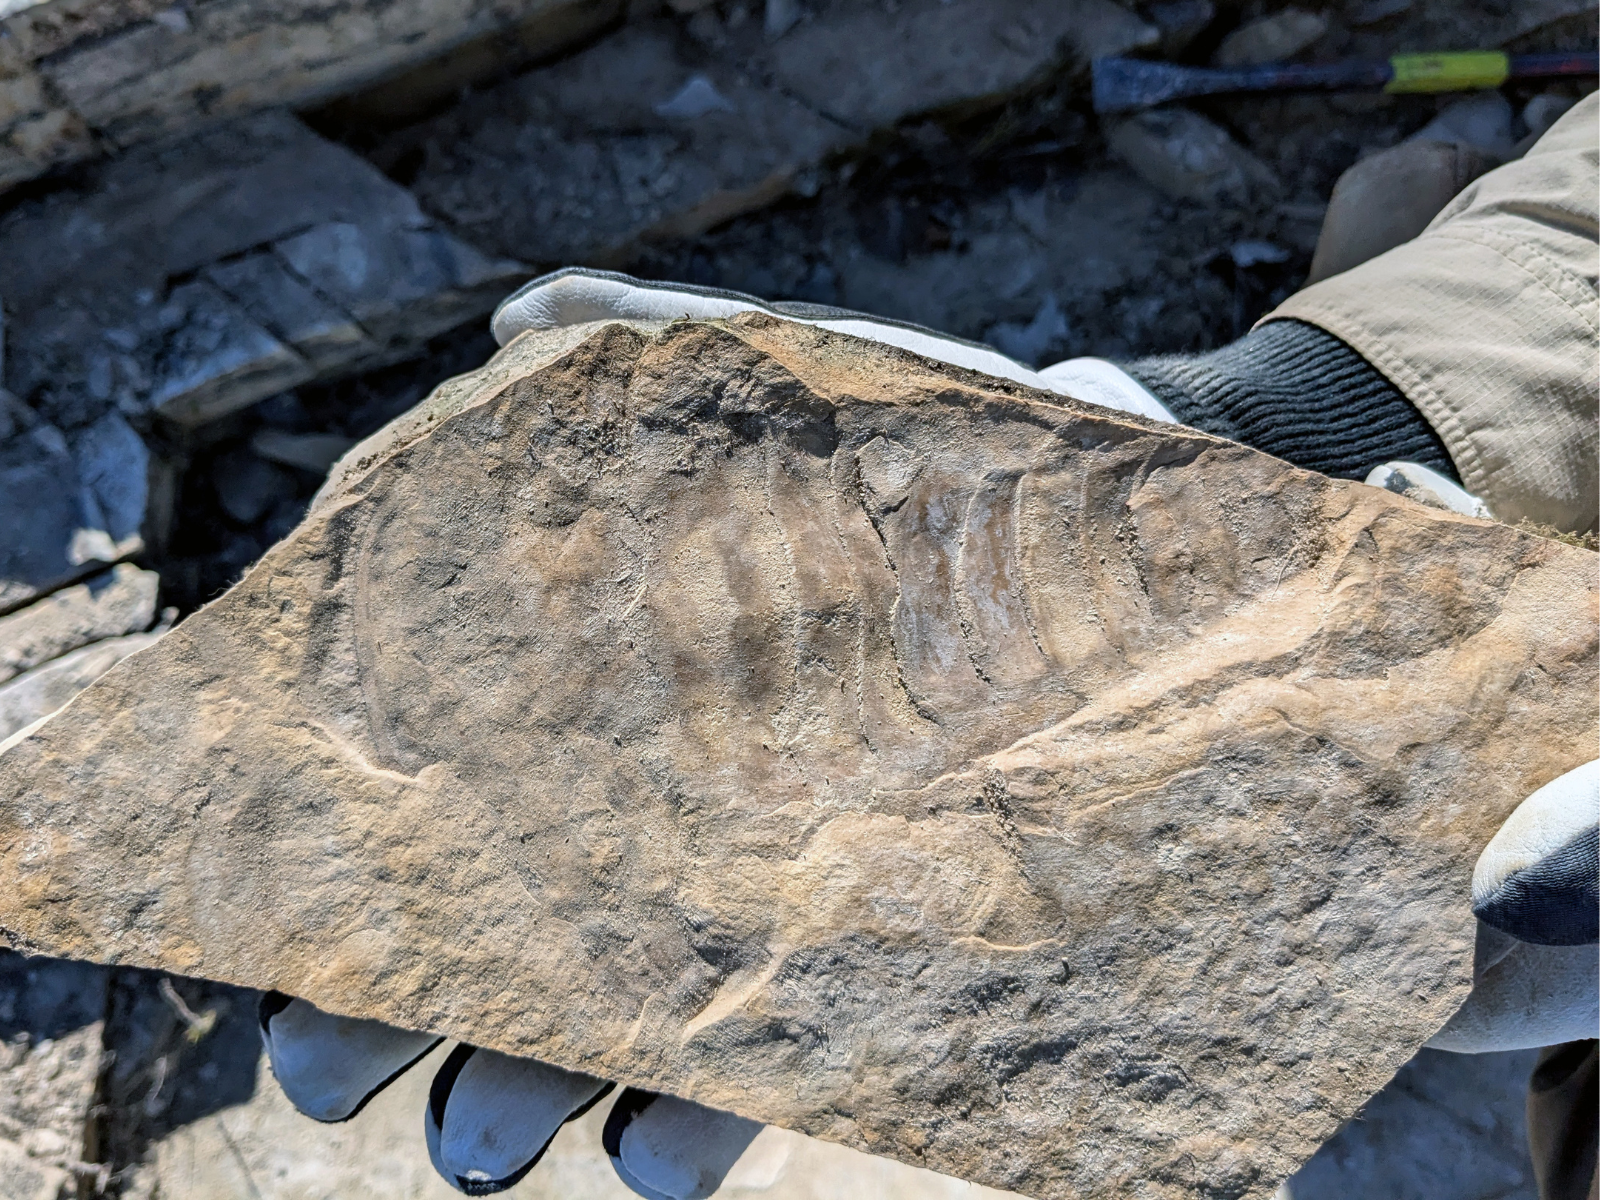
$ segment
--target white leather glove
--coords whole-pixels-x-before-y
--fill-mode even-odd
[[[1574,769],[1536,791],[1515,810],[1481,854],[1472,879],[1473,907],[1481,923],[1473,990],[1462,1007],[1428,1045],[1462,1053],[1537,1047],[1596,1037],[1600,1029],[1600,847],[1600,764],[1599,760]]]

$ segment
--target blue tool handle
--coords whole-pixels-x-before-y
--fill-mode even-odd
[[[1092,63],[1092,100],[1095,111],[1103,113],[1129,112],[1176,100],[1223,93],[1298,90],[1364,90],[1381,88],[1390,80],[1391,70],[1387,63],[1277,64],[1235,69],[1210,69],[1123,58],[1100,58]]]
[[[1505,79],[1600,75],[1600,55],[1592,52],[1534,54],[1509,56],[1478,52],[1431,55],[1400,55],[1388,62],[1347,62],[1328,64],[1276,64],[1234,69],[1212,69],[1117,57],[1095,59],[1092,65],[1092,100],[1095,111],[1105,114],[1130,112],[1185,98],[1233,93],[1300,91],[1448,90],[1493,85]],[[1431,83],[1414,81],[1405,87],[1396,78],[1395,63],[1436,59],[1445,64],[1466,59],[1498,58],[1495,78],[1451,80],[1442,75]]]

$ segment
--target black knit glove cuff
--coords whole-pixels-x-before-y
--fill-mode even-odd
[[[1344,342],[1316,326],[1290,319],[1269,322],[1224,348],[1197,356],[1160,356],[1120,365],[1147,388],[1183,423],[1253,447],[1307,469],[1338,477],[1363,479],[1372,468],[1390,459],[1417,462],[1456,480],[1458,474],[1442,441],[1420,412],[1381,373]]]

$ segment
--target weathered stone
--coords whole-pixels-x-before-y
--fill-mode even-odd
[[[899,263],[874,254],[853,255],[841,262],[835,301],[849,308],[915,322],[933,329],[964,331],[994,340],[998,323],[1029,325],[1053,297],[1067,310],[1069,336],[1055,347],[1057,359],[1082,351],[1081,330],[1095,312],[1121,311],[1133,338],[1146,329],[1172,329],[1180,319],[1161,292],[1141,283],[1172,269],[1158,245],[1142,233],[1156,219],[1165,197],[1116,165],[1108,164],[1074,174],[1070,186],[1046,186],[973,201],[964,212],[961,244],[939,249],[912,248]]]
[[[114,406],[131,415],[151,410],[187,426],[208,421],[311,378],[373,367],[416,353],[430,337],[481,314],[528,273],[518,260],[489,258],[431,222],[410,194],[351,152],[316,136],[284,114],[269,114],[132,152],[92,172],[83,185],[22,205],[0,224],[0,289],[14,313],[10,385],[65,428],[85,424]],[[777,198],[837,151],[859,145],[875,129],[923,112],[996,102],[1070,60],[1147,45],[1156,32],[1110,0],[1075,0],[1070,4],[915,1],[892,13],[840,4],[769,45],[752,21],[725,50],[695,49],[671,21],[646,22],[563,62],[510,81],[405,137],[430,145],[417,185],[431,208],[500,253],[550,263],[624,261],[647,239],[690,235]],[[193,12],[162,9],[123,29],[108,11],[81,18],[100,33],[93,42],[40,23],[61,4],[31,9],[32,46],[50,46],[49,66],[80,104],[101,114],[143,112],[124,90],[166,87],[131,66],[173,37],[172,70],[200,70],[203,43],[234,13],[246,40],[257,36],[262,5],[220,0]],[[211,112],[232,112],[235,101],[211,96]],[[130,139],[142,116],[111,139]]]
[[[1159,50],[1161,57],[1176,58],[1185,52],[1193,41],[1210,26],[1216,15],[1214,0],[1157,0],[1143,8],[1160,32]]]
[[[364,129],[391,127],[426,116],[461,96],[464,89],[502,78],[533,63],[552,61],[566,51],[581,46],[629,16],[650,13],[650,7],[625,0],[567,0],[555,6],[522,6],[507,15],[516,23],[504,24],[372,85],[346,94],[319,109],[317,116],[337,127]]]
[[[480,244],[536,262],[619,261],[642,236],[689,234],[775,199],[788,189],[796,173],[849,143],[851,134],[787,94],[754,81],[731,59],[712,60],[685,43],[669,21],[633,26],[564,62],[522,76],[407,136],[425,137],[436,147],[413,185],[421,200]],[[722,102],[692,116],[675,114],[671,103],[692,76],[699,76]]]
[[[20,1145],[0,1135],[0,1196],[5,1200],[61,1200],[71,1182],[71,1176],[65,1170],[34,1158]]]
[[[313,134],[290,116],[270,114],[215,129],[194,138],[133,151],[87,174],[82,189],[66,189],[6,215],[4,275],[8,296],[48,299],[49,289],[84,281],[113,285],[130,276],[134,287],[160,288],[168,275],[189,276],[214,263],[290,235],[319,222],[337,220],[412,228],[427,223],[411,196],[356,155]],[[60,226],[75,221],[76,240],[62,236]],[[14,322],[26,313],[8,305],[8,313]]]
[[[154,621],[159,582],[157,574],[124,563],[109,571],[55,593],[0,619],[0,684],[32,668],[95,641],[147,629]]]
[[[1467,884],[1476,851],[1528,791],[1579,762],[1597,735],[1594,555],[1323,476],[1196,432],[1152,424],[789,322],[753,317],[530,335],[343,458],[304,523],[236,586],[4,753],[0,776],[0,925],[19,946],[287,990],[320,1004],[671,1092],[944,1173],[1042,1196],[1266,1194],[1313,1152],[1451,1013],[1469,988],[1474,929]]]
[[[75,532],[87,522],[81,508],[75,467],[64,437],[53,426],[42,426],[0,445],[0,565],[0,606],[9,607],[24,603],[79,574],[87,573],[72,543]]]
[[[829,118],[866,133],[915,115],[1009,94],[1062,64],[1153,45],[1160,34],[1120,5],[1094,0],[1042,4],[1029,0],[923,0],[889,7],[833,0],[818,18],[794,30],[772,48],[771,72],[777,84]]]
[[[130,415],[151,412],[188,426],[210,420],[318,375],[376,365],[413,353],[435,334],[484,313],[527,272],[517,263],[486,258],[432,224],[411,195],[358,156],[316,135],[285,114],[268,114],[176,144],[138,150],[95,171],[81,189],[59,191],[13,210],[0,224],[0,288],[11,314],[7,379],[10,387],[66,427],[91,421],[113,406]]]
[[[73,441],[73,452],[81,487],[85,495],[85,506],[95,527],[104,530],[113,544],[122,545],[138,539],[141,535],[149,494],[150,455],[143,441],[122,416],[114,410],[77,433]]]
[[[251,440],[251,450],[260,458],[324,475],[329,467],[355,443],[353,439],[334,434],[295,434],[273,429],[265,429],[256,434]]]
[[[82,963],[28,958],[0,950],[0,1196],[8,1200],[52,1200],[76,1193],[62,1191],[71,1178],[70,1169],[88,1157],[96,1082],[107,1060],[101,1043],[109,979],[106,969]]]
[[[369,87],[371,94],[345,102],[346,114],[357,119],[412,114],[476,81],[550,54],[623,18],[621,0],[532,0],[506,7],[465,0],[385,0],[351,9],[296,0],[217,0],[184,8],[145,0],[50,0],[0,19],[0,187],[36,176],[50,166],[279,105],[302,105]],[[825,109],[871,127],[874,112],[904,115],[905,105],[926,108],[1017,86],[1049,64],[1064,38],[1096,52],[1113,53],[1152,41],[1155,31],[1109,0],[1040,3],[1035,0],[914,0],[891,14],[874,7],[834,2],[799,29],[783,23],[776,62],[786,82],[822,99]]]
[[[1517,141],[1515,130],[1515,113],[1509,101],[1497,91],[1488,91],[1448,104],[1430,121],[1407,140],[1422,141],[1454,142],[1475,148],[1496,159],[1505,160],[1513,156]]]
[[[770,44],[756,21],[747,22],[715,50],[687,41],[673,21],[641,22],[564,61],[513,80],[402,136],[428,150],[413,186],[423,201],[478,243],[525,261],[551,264],[620,262],[653,238],[689,236],[778,198],[831,155],[862,144],[871,132],[920,114],[996,102],[1071,62],[1152,44],[1158,32],[1109,0],[1041,4],[1030,0],[910,0],[890,13],[879,6],[836,2]]]
[[[292,498],[295,491],[294,481],[286,472],[257,456],[241,449],[219,457],[213,465],[212,485],[223,511],[235,521],[245,525],[253,524],[280,502]]]
[[[1325,34],[1330,26],[1327,18],[1318,13],[1291,7],[1245,23],[1224,38],[1213,57],[1214,64],[1220,67],[1236,67],[1272,63],[1292,58],[1308,48]]]
[[[326,222],[275,244],[274,250],[289,267],[350,313],[381,347],[414,346],[463,322],[463,314],[484,311],[502,295],[510,283],[527,274],[517,262],[490,259],[441,229],[412,227],[384,228],[358,222]]]
[[[105,639],[83,647],[22,673],[0,687],[0,741],[56,711],[126,657],[152,644],[161,636],[159,631]]]
[[[345,93],[442,58],[450,60],[411,86],[430,96],[557,48],[616,15],[615,0],[527,0],[507,7],[470,0],[382,0],[358,6],[330,6],[306,0],[218,0],[184,7],[157,0],[50,0],[0,11],[0,187],[33,177],[51,166],[159,136],[172,135],[272,106],[307,103]]]
[[[181,424],[195,426],[311,379],[314,373],[308,362],[248,318],[210,285],[197,281],[173,289],[162,314],[161,345],[154,381],[145,400],[150,408]]]
[[[80,433],[72,445],[56,427],[41,423],[0,442],[0,612],[19,606],[143,549],[141,530],[149,457],[141,440],[115,412]]]
[[[285,341],[317,370],[335,369],[371,353],[371,340],[354,318],[322,297],[275,253],[264,251],[210,266],[205,273],[208,279],[243,307],[253,320],[280,331]]]
[[[1226,130],[1194,112],[1176,105],[1120,119],[1107,127],[1107,142],[1114,153],[1145,181],[1173,197],[1211,203],[1227,200],[1239,201],[1253,195],[1276,195],[1280,186],[1271,169],[1233,139]]]

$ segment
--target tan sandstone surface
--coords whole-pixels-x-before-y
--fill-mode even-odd
[[[954,1176],[1043,1197],[1267,1195],[1450,1015],[1470,985],[1473,933],[1467,887],[1476,852],[1522,796],[1582,760],[1597,733],[1593,554],[1295,469],[1257,452],[762,315],[731,321],[529,334],[348,455],[303,525],[223,597],[120,665],[0,758],[0,932],[23,949],[279,988],[320,1004],[667,1091]]]

